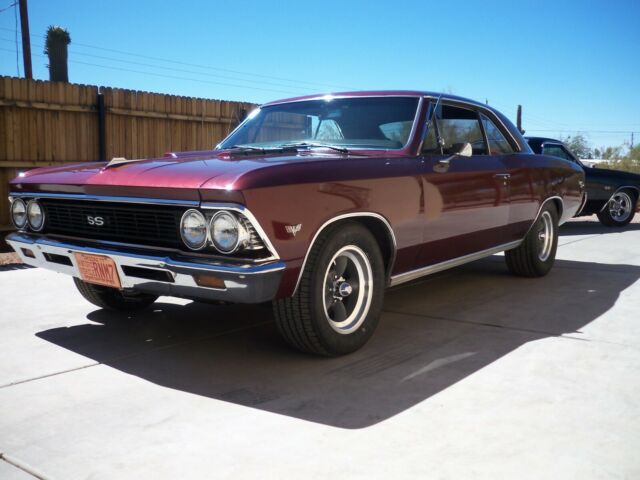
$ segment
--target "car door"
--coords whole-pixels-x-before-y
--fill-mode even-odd
[[[504,243],[509,216],[509,178],[501,156],[492,154],[488,146],[483,124],[477,108],[464,104],[446,101],[439,104],[435,112],[435,119],[428,127],[421,154],[423,171],[422,177],[424,193],[424,226],[423,243],[418,260],[420,266],[431,265],[494,247]],[[473,153],[469,156],[455,155],[454,153],[462,143],[471,143]]]

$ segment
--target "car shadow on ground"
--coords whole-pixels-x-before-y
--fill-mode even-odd
[[[598,222],[573,220],[565,223],[559,228],[559,236],[584,235],[593,235],[615,233],[620,233],[626,231],[635,231],[640,230],[640,223],[631,223],[622,227],[608,227]]]
[[[321,358],[300,354],[286,347],[278,336],[269,306],[217,306],[195,303],[184,305],[157,302],[152,309],[125,316],[97,309],[88,315],[89,323],[65,328],[53,328],[36,334],[41,338],[126,373],[165,387],[335,427],[352,429],[368,427],[398,414],[495,362],[529,342],[565,335],[581,338],[580,330],[612,307],[622,292],[640,278],[640,267],[559,260],[552,272],[543,279],[516,278],[507,273],[502,258],[496,256],[404,286],[389,290],[385,302],[385,310],[378,330],[368,345],[357,353],[340,358]]]

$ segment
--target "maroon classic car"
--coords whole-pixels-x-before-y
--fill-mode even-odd
[[[252,112],[215,150],[168,154],[161,158],[141,160],[114,159],[108,163],[88,163],[32,170],[15,179],[11,185],[11,216],[18,230],[6,239],[26,263],[71,275],[82,296],[101,308],[127,310],[148,307],[162,294],[198,300],[249,303],[273,301],[276,324],[286,341],[300,350],[326,355],[346,354],[360,348],[373,334],[381,312],[385,288],[503,251],[511,273],[530,277],[545,276],[555,260],[559,225],[574,215],[584,199],[584,174],[579,165],[556,157],[535,156],[518,131],[503,115],[489,106],[455,96],[412,91],[349,93],[298,98],[269,103]]]

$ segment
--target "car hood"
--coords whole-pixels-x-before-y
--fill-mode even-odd
[[[327,160],[336,157],[331,155],[310,155],[306,153],[295,155],[245,156],[232,156],[222,153],[205,155],[199,152],[196,153],[174,154],[160,158],[133,160],[109,168],[106,162],[75,163],[54,167],[39,168],[25,172],[11,183],[32,184],[83,185],[106,185],[140,187],[197,188],[207,185],[212,188],[227,187],[249,172],[277,165],[318,160]]]
[[[273,170],[279,167],[288,168],[295,165],[329,162],[344,159],[344,155],[303,151],[296,154],[246,155],[232,155],[224,151],[172,153],[160,158],[136,160],[109,167],[106,162],[75,163],[62,166],[41,168],[27,171],[12,181],[12,189],[20,191],[45,191],[98,194],[107,191],[111,194],[130,195],[132,191],[144,191],[144,189],[173,190],[173,194],[185,191],[197,191],[198,189],[235,190],[257,186],[256,181],[264,183],[265,177],[285,179],[280,173],[276,174]]]
[[[619,170],[602,168],[592,167],[585,167],[585,171],[588,173],[590,172],[595,175],[602,177],[623,180],[623,179],[632,182],[635,186],[640,185],[640,174]]]

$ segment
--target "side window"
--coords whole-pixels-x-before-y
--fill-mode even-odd
[[[478,113],[473,110],[447,105],[440,105],[436,114],[436,119],[438,131],[444,143],[443,154],[449,154],[455,152],[454,145],[464,143],[470,143],[472,147],[474,155],[487,154],[487,150],[479,121]],[[423,153],[434,153],[438,151],[434,125],[429,130],[427,137],[423,143]]]
[[[573,160],[564,150],[561,145],[553,144],[547,144],[543,146],[542,154],[546,155],[553,156],[561,158],[568,160],[573,161]]]
[[[483,114],[481,114],[483,124],[489,145],[490,153],[496,155],[513,153],[513,149],[499,128],[487,117]]]

